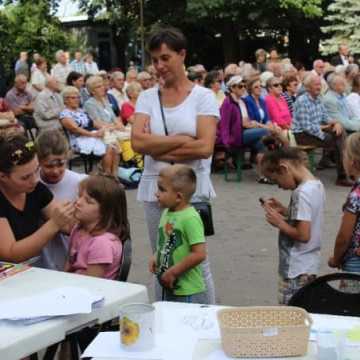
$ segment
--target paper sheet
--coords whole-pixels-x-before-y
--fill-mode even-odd
[[[115,332],[103,332],[99,333],[93,341],[87,348],[81,357],[94,357],[117,358],[134,359],[155,360],[159,360],[163,359],[163,354],[158,346],[153,349],[148,351],[138,352],[132,351],[128,351],[123,348],[120,343],[120,335],[117,331]],[[159,342],[157,338],[156,340],[157,344]]]
[[[332,315],[316,314],[310,314],[313,321],[313,324],[311,328],[310,341],[316,341],[316,334],[319,332],[342,332],[360,328],[360,318],[352,317],[344,317]]]
[[[99,304],[104,296],[95,294],[85,289],[74,287],[62,287],[52,290],[41,292],[31,296],[14,299],[10,301],[0,301],[0,320],[20,320],[41,319],[51,317],[87,313],[91,313],[93,304]]]
[[[197,339],[220,339],[220,332],[218,324],[217,315],[219,308],[211,307],[200,307],[186,310],[174,310],[170,308],[168,309],[162,308],[160,314],[160,323],[161,321],[160,331],[166,333],[179,333],[186,334]]]
[[[81,357],[106,358],[148,360],[178,360],[191,359],[196,344],[196,340],[188,338],[180,338],[177,333],[169,334],[156,334],[155,341],[156,345],[152,350],[146,351],[129,351],[123,348],[120,343],[120,337],[119,332],[102,332],[97,336],[84,352]]]

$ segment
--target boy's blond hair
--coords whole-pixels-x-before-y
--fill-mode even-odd
[[[185,199],[188,201],[190,200],[196,189],[196,175],[194,171],[191,167],[184,165],[179,164],[175,164],[165,168],[160,171],[159,176],[166,178],[169,180],[174,191],[179,192],[184,195]]]

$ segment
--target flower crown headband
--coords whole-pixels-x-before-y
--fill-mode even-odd
[[[21,161],[23,157],[25,152],[24,149],[16,149],[10,156],[11,162],[12,162],[14,166],[18,165]],[[24,146],[28,152],[33,152],[35,147],[35,145],[33,141],[28,141]]]

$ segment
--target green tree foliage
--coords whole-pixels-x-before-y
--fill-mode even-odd
[[[354,54],[360,54],[360,0],[335,0],[328,8],[328,14],[325,19],[329,25],[322,27],[322,31],[326,34],[331,36],[322,43],[322,51],[325,55],[336,53],[338,49],[338,45],[343,42],[347,43],[349,47]]]
[[[54,61],[54,53],[59,49],[70,49],[75,46],[73,38],[61,29],[59,21],[53,14],[53,9],[50,2],[45,0],[31,1],[27,1],[23,0],[12,4],[8,3],[5,6],[0,12],[0,40],[2,45],[0,55],[0,60],[5,67],[6,72],[10,72],[14,62],[17,58],[20,51],[38,52],[44,56],[50,63]]]
[[[322,0],[188,0],[187,5],[189,13],[195,14],[199,17],[203,17],[214,16],[218,18],[230,18],[235,21],[247,14],[252,16],[251,12],[254,12],[253,16],[256,16],[256,12],[265,12],[269,15],[273,15],[277,11],[281,11],[281,9],[297,9],[309,17],[320,16],[322,12],[321,7]]]
[[[223,50],[225,55],[225,61],[233,61],[240,58],[245,58],[249,55],[248,44],[254,45],[258,35],[263,33],[272,34],[273,41],[274,45],[290,31],[290,55],[295,58],[301,58],[300,49],[307,50],[302,52],[305,58],[310,51],[310,47],[307,43],[307,37],[311,35],[308,28],[311,23],[313,18],[320,16],[322,12],[322,0],[187,0],[187,10],[188,14],[192,14],[194,21],[207,21],[209,26],[213,26],[222,37]],[[239,39],[246,40],[250,43],[239,45]],[[292,46],[295,41],[299,47]],[[310,41],[311,44],[313,48],[313,41]]]

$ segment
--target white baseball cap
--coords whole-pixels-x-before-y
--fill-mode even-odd
[[[233,75],[227,83],[226,86],[229,88],[235,85],[237,85],[243,82],[243,78],[239,75],[235,75],[234,77]]]

